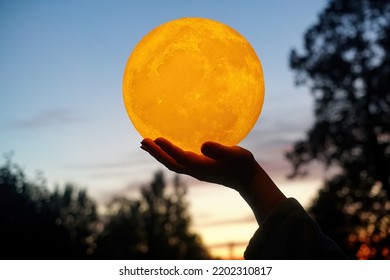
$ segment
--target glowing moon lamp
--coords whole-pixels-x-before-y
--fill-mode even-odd
[[[183,149],[199,153],[201,144],[206,141],[215,141],[225,145],[236,145],[248,134],[255,124],[261,112],[264,98],[264,80],[261,64],[254,50],[246,39],[232,28],[216,21],[203,18],[181,18],[161,25],[151,31],[139,42],[128,59],[123,78],[123,95],[125,107],[133,124],[142,137],[151,138],[164,137]]]

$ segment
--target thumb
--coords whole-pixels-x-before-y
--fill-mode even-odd
[[[201,148],[201,152],[206,156],[215,160],[220,161],[239,161],[253,158],[253,155],[247,150],[238,146],[227,146],[214,142],[209,141],[202,144]]]

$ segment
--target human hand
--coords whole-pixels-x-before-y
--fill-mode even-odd
[[[192,176],[202,181],[220,184],[235,189],[241,193],[247,189],[255,175],[259,167],[251,152],[238,146],[225,146],[215,142],[205,142],[201,148],[202,155],[183,150],[170,142],[164,138],[158,138],[154,140],[146,138],[141,143],[141,148],[150,154],[169,169],[175,172]]]
[[[203,181],[220,184],[231,188],[237,190],[246,201],[252,209],[254,213],[259,225],[271,211],[286,198],[268,175],[257,162],[251,152],[238,146],[228,147],[215,142],[205,142],[201,148],[202,155],[187,151],[185,151],[163,138],[158,138],[154,141],[150,139],[146,138],[141,143],[141,148],[146,151],[169,169],[175,172],[192,176]]]

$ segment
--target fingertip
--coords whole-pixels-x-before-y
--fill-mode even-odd
[[[201,152],[206,155],[209,152],[213,150],[217,147],[217,148],[222,145],[216,142],[208,141],[207,141],[205,142],[201,145]]]
[[[156,137],[154,141],[163,141],[166,139],[162,137],[157,137],[157,139]]]
[[[171,144],[171,142],[169,142],[166,138],[160,137],[159,137],[155,139],[154,142],[159,145],[162,144]]]
[[[201,149],[202,154],[208,157],[212,158],[216,160],[225,159],[229,152],[232,147],[226,146],[221,144],[217,142],[207,141],[202,144]]]
[[[143,150],[148,152],[148,151],[145,146],[141,145],[140,148]]]
[[[229,160],[227,161],[234,160],[239,160],[253,157],[251,153],[247,150],[239,146],[228,146],[215,142],[214,142],[209,141],[202,144],[201,148],[201,152],[206,156],[212,158],[216,160],[223,160],[221,161]]]
[[[142,145],[153,142],[153,140],[149,138],[145,138],[140,142],[141,144]]]
[[[177,146],[165,138],[161,137],[157,138],[154,141],[158,146],[164,150],[169,153],[172,153],[173,151],[180,152],[184,152],[181,148]]]

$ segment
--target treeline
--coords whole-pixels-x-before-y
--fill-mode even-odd
[[[156,173],[152,182],[141,187],[141,195],[139,199],[130,199],[123,197],[113,199],[109,204],[104,214],[98,214],[96,202],[88,196],[87,191],[78,189],[70,183],[61,188],[57,187],[52,191],[48,190],[43,179],[28,180],[22,169],[8,158],[0,169],[0,259],[206,259],[211,258],[197,235],[190,231],[190,217],[185,197],[187,188],[176,176],[172,188],[168,188],[162,172]]]

